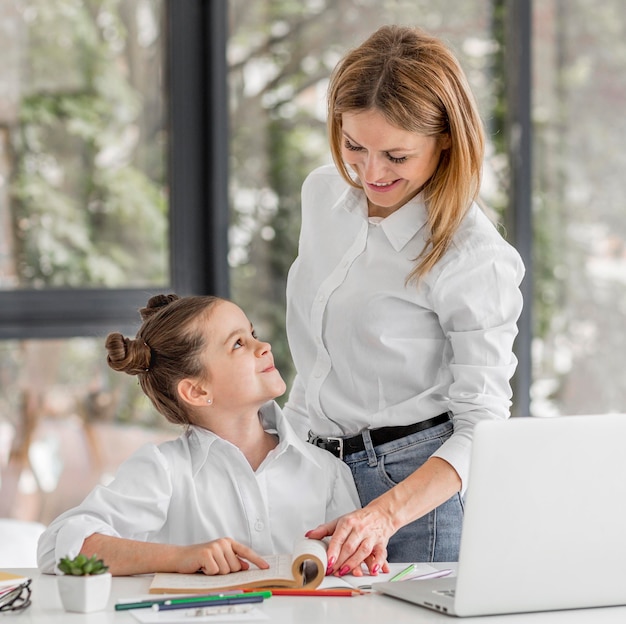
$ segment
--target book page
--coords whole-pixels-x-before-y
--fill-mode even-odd
[[[294,545],[294,549],[292,569],[293,577],[298,581],[297,585],[311,589],[316,588],[323,580],[326,572],[327,564],[327,544],[323,541],[307,539],[303,539]]]
[[[319,588],[324,589],[352,587],[365,590],[370,589],[377,583],[390,581],[392,577],[397,574],[409,565],[408,563],[389,563],[390,573],[380,573],[374,577],[369,574],[366,567],[362,566],[364,572],[363,576],[359,577],[349,574],[342,577],[332,575],[324,578]],[[437,568],[426,563],[419,563],[411,574],[406,580],[409,580],[422,574],[428,574],[437,571]]]
[[[253,566],[248,570],[230,573],[226,575],[206,575],[201,573],[191,574],[165,573],[156,573],[150,587],[150,593],[201,593],[214,591],[222,589],[236,588],[260,587],[266,584],[271,584],[270,581],[293,586],[292,563],[292,555],[270,555],[263,557],[271,567],[267,569],[259,569]]]
[[[150,593],[199,593],[223,590],[234,588],[291,587],[304,587],[315,588],[323,581],[327,564],[326,543],[316,540],[304,539],[295,543],[293,554],[284,555],[268,555],[263,557],[271,567],[267,569],[259,569],[253,566],[248,570],[221,575],[162,573],[156,573],[150,587]]]
[[[0,587],[5,587],[5,588],[17,586],[27,581],[29,577],[24,576],[0,570]]]

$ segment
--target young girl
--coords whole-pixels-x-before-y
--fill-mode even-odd
[[[137,376],[142,389],[165,419],[186,427],[180,438],[158,445],[147,444],[124,462],[110,486],[97,486],[79,506],[62,514],[50,524],[38,543],[38,564],[42,571],[52,573],[61,557],[83,554],[101,557],[114,575],[166,572],[221,574],[249,568],[250,563],[266,569],[262,554],[291,552],[295,540],[300,539],[308,528],[355,509],[359,500],[349,469],[332,455],[298,439],[272,399],[284,393],[286,386],[274,364],[270,344],[258,340],[249,320],[236,304],[216,297],[161,295],[151,298],[141,314],[144,321],[134,340],[115,332],[107,337],[108,363],[113,369]]]

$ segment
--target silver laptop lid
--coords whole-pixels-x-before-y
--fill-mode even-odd
[[[480,422],[475,429],[469,485],[460,554],[455,604],[456,615],[481,615],[626,604],[626,415],[565,416],[550,418],[513,418],[506,421]]]

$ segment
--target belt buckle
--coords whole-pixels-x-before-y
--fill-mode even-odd
[[[324,439],[328,442],[335,442],[337,445],[337,457],[341,460],[343,460],[344,450],[344,442],[343,438],[339,437],[327,437]]]

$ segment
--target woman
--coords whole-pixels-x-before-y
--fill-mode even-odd
[[[287,289],[287,332],[297,374],[284,412],[300,430],[310,429],[309,441],[340,456],[352,469],[363,508],[309,531],[311,537],[333,536],[329,548],[329,572],[344,574],[365,562],[373,575],[388,561],[445,561],[457,560],[473,428],[479,420],[508,418],[511,401],[510,379],[517,363],[512,348],[523,303],[519,287],[524,271],[520,256],[501,236],[476,203],[481,181],[484,137],[476,105],[459,63],[442,42],[417,29],[386,25],[342,59],[330,79],[327,126],[335,166],[324,166],[309,175],[302,189],[302,224],[298,256],[289,273]]]

